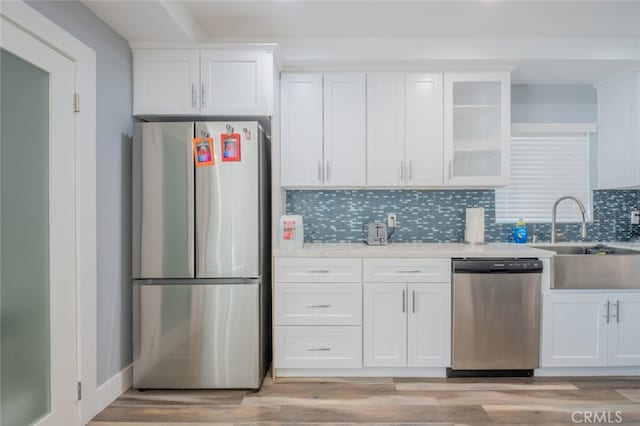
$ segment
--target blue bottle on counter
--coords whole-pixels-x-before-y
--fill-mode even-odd
[[[516,226],[513,230],[513,239],[515,243],[523,244],[527,243],[528,235],[528,231],[524,219],[519,219]]]

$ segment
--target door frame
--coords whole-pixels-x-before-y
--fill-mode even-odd
[[[75,186],[76,198],[75,203],[76,225],[76,313],[77,331],[76,342],[78,359],[77,376],[82,383],[82,397],[77,406],[77,417],[83,425],[93,418],[103,407],[99,406],[97,395],[97,281],[96,170],[96,55],[94,51],[57,25],[22,1],[0,2],[0,15],[45,44],[72,60],[75,66],[75,93],[81,95],[80,111],[75,113],[75,165],[76,175]]]

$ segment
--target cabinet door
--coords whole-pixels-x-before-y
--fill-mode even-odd
[[[464,74],[445,74],[444,87],[444,137],[446,176],[445,180],[446,184],[471,186],[488,185],[507,185],[509,181],[510,103],[510,78],[508,73],[486,73]]]
[[[281,106],[282,110],[281,139],[281,186],[290,187],[321,186],[323,181],[323,97],[322,74],[283,74],[281,82]]]
[[[364,298],[363,304],[364,312],[364,319],[363,323],[364,331],[363,341],[364,347],[364,367],[397,367],[406,366],[406,314],[407,306],[406,291],[407,287],[405,283],[364,283]]]
[[[610,296],[611,316],[611,321],[609,325],[609,335],[608,340],[609,344],[608,365],[615,366],[640,366],[640,295],[636,294],[619,294],[615,298]]]
[[[366,103],[365,96],[365,73],[325,73],[324,78],[324,156],[325,186],[364,186],[365,180],[366,151],[365,146],[366,139],[365,134]]]
[[[443,110],[442,91],[442,74],[408,73],[406,77],[406,136],[407,186],[434,186],[443,184],[443,129],[442,114]]]
[[[404,73],[369,73],[367,77],[367,185],[383,187],[404,185],[406,173],[405,154],[405,86]]]
[[[542,358],[541,367],[590,367],[607,366],[607,338],[608,318],[607,297],[600,294],[543,294],[543,303]]]
[[[636,133],[638,127],[636,123],[640,123],[640,96],[640,87],[636,76],[632,73],[627,73],[607,80],[597,85],[598,95],[598,145],[602,148],[597,151],[598,159],[598,188],[602,189],[621,188],[639,184],[640,180],[638,174],[638,153],[640,149],[640,134]]]
[[[170,115],[187,115],[199,113],[199,83],[200,79],[199,56],[199,50],[179,49],[133,49],[133,115],[165,114]]]
[[[271,53],[263,52],[245,52],[218,50],[202,50],[201,55],[201,87],[202,95],[201,113],[208,115],[272,115],[273,81],[273,57]]]
[[[451,363],[450,355],[451,317],[451,288],[449,284],[408,284],[408,295],[407,358],[409,367],[449,367]]]

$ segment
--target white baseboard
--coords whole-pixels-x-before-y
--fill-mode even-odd
[[[563,377],[596,376],[640,376],[640,367],[544,367],[546,368],[535,369],[534,375],[540,377]]]
[[[332,369],[328,368],[305,369],[301,368],[275,368],[275,378],[280,377],[422,377],[446,377],[446,368],[424,367],[400,367],[396,368],[336,368]]]
[[[104,383],[97,388],[94,409],[95,412],[92,417],[96,415],[109,405],[130,388],[132,387],[133,380],[132,371],[132,364],[131,364]]]

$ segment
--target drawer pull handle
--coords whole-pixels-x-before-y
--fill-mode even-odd
[[[418,273],[421,271],[419,270],[397,270],[396,273]]]
[[[313,304],[311,305],[307,305],[307,308],[329,308],[332,306],[328,304]]]
[[[332,350],[328,347],[310,347],[305,349],[307,351],[329,351]]]
[[[307,271],[310,273],[330,273],[330,270],[309,270],[311,271]]]

